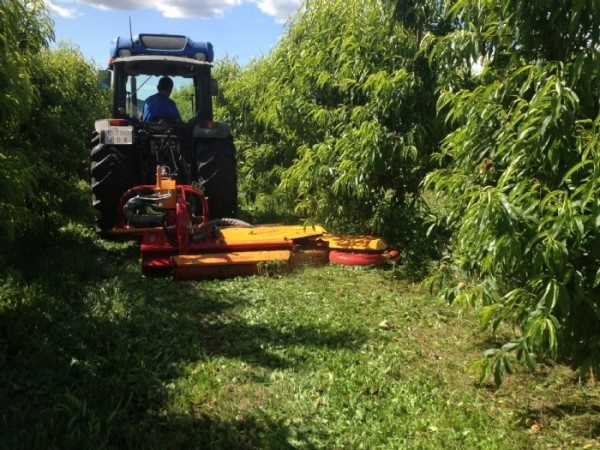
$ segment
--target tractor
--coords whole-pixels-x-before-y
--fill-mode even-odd
[[[91,160],[92,202],[96,212],[95,227],[101,236],[111,239],[134,239],[140,242],[142,271],[148,274],[170,274],[179,279],[217,278],[252,274],[275,267],[289,268],[307,263],[380,264],[397,256],[380,238],[366,236],[343,236],[330,234],[318,225],[253,225],[238,219],[236,152],[230,126],[213,119],[212,99],[218,88],[211,74],[214,51],[211,42],[194,42],[188,36],[160,34],[141,34],[130,37],[117,37],[112,41],[106,82],[112,89],[112,109],[110,118],[96,120],[92,141]],[[141,112],[153,82],[164,75],[191,85],[191,119],[185,122],[159,117],[143,122]]]

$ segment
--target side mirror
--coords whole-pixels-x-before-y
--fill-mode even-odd
[[[99,86],[103,89],[109,89],[111,86],[112,73],[108,70],[98,70],[97,74],[98,76],[98,80]]]
[[[214,97],[218,96],[219,92],[219,87],[218,80],[211,78],[211,95]]]

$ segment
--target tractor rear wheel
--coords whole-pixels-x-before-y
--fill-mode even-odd
[[[198,177],[198,181],[208,199],[210,219],[223,218],[236,218],[238,210],[237,170],[236,163],[236,150],[231,136],[224,139],[213,139],[209,141],[198,140],[195,148]]]
[[[97,210],[96,227],[99,232],[112,228],[116,225],[118,216],[118,204],[122,194],[138,183],[139,164],[136,164],[137,158],[133,151],[133,147],[129,147],[124,151],[115,146],[97,143],[91,151],[91,179],[93,207]]]

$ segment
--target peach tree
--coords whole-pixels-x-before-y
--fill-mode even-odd
[[[489,349],[477,364],[482,381],[492,372],[498,384],[505,373],[511,372],[514,357],[533,368],[540,358],[566,358],[585,375],[600,371],[600,20],[597,1],[511,0],[504,2],[458,0],[451,7],[448,13],[465,25],[461,29],[442,37],[430,36],[425,40],[432,64],[451,74],[459,65],[474,72],[474,87],[457,87],[450,75],[445,78],[437,108],[452,129],[436,156],[440,167],[428,175],[425,184],[447,203],[447,214],[439,216],[436,225],[450,227],[452,236],[446,259],[430,282],[444,286],[442,292],[448,301],[464,301],[479,307],[483,325],[497,332],[508,324],[513,337],[497,348]]]

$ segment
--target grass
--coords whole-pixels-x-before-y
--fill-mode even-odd
[[[283,277],[255,277],[216,281],[184,282],[140,277],[136,245],[103,243],[79,226],[64,228],[58,245],[31,258],[22,279],[9,279],[0,284],[0,447],[8,449],[124,449],[553,449],[600,448],[600,390],[592,383],[583,384],[564,365],[544,366],[535,374],[519,369],[499,390],[489,386],[477,387],[464,368],[486,348],[486,335],[479,334],[476,317],[439,303],[415,284],[389,271],[331,266],[302,270]]]

